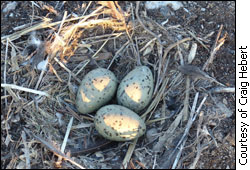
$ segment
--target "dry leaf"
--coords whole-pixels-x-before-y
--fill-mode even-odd
[[[189,53],[188,60],[188,64],[190,64],[193,60],[195,57],[197,49],[197,44],[195,43],[193,43]]]
[[[144,56],[151,53],[152,52],[154,47],[155,41],[154,41],[144,50],[143,55]]]

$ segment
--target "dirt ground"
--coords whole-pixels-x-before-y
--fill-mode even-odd
[[[176,70],[182,56],[186,63],[192,43],[197,43],[197,50],[192,65],[202,68],[208,59],[215,43],[217,35],[222,24],[220,39],[225,35],[225,41],[216,53],[212,62],[205,71],[209,75],[228,87],[235,87],[235,1],[180,1],[184,7],[175,10],[170,6],[166,6],[155,9],[145,9],[145,2],[141,2],[139,8],[139,15],[146,28],[156,35],[161,35],[160,40],[164,46],[161,52],[157,38],[146,30],[139,22],[136,13],[136,2],[119,2],[122,11],[126,12],[126,23],[132,27],[129,31],[119,26],[102,25],[90,26],[80,30],[73,36],[80,41],[76,42],[72,41],[69,52],[58,58],[73,74],[79,73],[76,77],[61,66],[58,62],[51,60],[51,68],[45,73],[37,90],[49,92],[53,98],[40,97],[24,91],[1,87],[1,168],[80,168],[67,160],[60,161],[55,150],[47,147],[51,146],[60,150],[70,118],[75,117],[65,152],[71,151],[71,159],[86,168],[167,168],[173,167],[177,168],[216,169],[235,169],[235,93],[207,93],[211,89],[219,85],[205,80],[200,80],[196,82],[191,78],[189,102],[187,109],[191,110],[196,93],[199,92],[197,108],[207,94],[206,100],[184,139],[181,139],[187,128],[187,120],[182,119],[171,133],[167,134],[180,114],[180,109],[184,107],[186,81],[187,77]],[[85,116],[78,114],[74,104],[76,90],[85,74],[98,66],[107,68],[111,62],[110,70],[114,72],[119,81],[138,64],[147,65],[152,71],[156,81],[161,79],[158,88],[164,87],[163,93],[154,109],[146,116],[152,121],[164,116],[169,118],[147,124],[147,134],[138,139],[128,164],[122,164],[133,142],[111,142],[104,139],[97,134],[93,126],[91,114]],[[1,1],[1,84],[14,84],[32,89],[36,87],[41,71],[33,68],[29,65],[22,65],[26,60],[21,55],[27,45],[30,33],[23,34],[8,42],[8,52],[6,56],[6,37],[26,28],[16,28],[25,24],[29,27],[50,18],[50,23],[61,21],[65,11],[72,18],[91,14],[100,4],[85,2],[43,2],[35,1],[35,5],[30,2],[18,2],[14,10],[4,11],[9,2]],[[44,41],[52,41],[54,33],[58,31],[60,25],[35,30],[38,37]],[[167,56],[169,63],[162,59],[162,67],[159,66],[159,54],[164,55],[166,49],[175,43],[188,37],[191,39],[172,47]],[[105,18],[119,18],[118,14],[107,11],[107,14],[90,17],[87,21]],[[39,136],[50,142],[47,146],[33,135]],[[71,148],[78,148],[85,150],[80,153],[74,155]],[[78,20],[64,24],[62,30],[71,24],[76,24]],[[157,152],[154,151],[155,146],[160,146],[161,150]],[[163,87],[164,81],[169,78],[167,84]],[[156,99],[157,93],[155,93],[152,100]],[[161,73],[167,67],[166,74]],[[116,103],[115,97],[110,103]],[[84,66],[88,58],[90,62]],[[79,66],[84,68],[79,72]],[[165,142],[160,145],[161,139]],[[95,53],[97,57],[92,58]],[[87,45],[82,44],[83,40]],[[163,26],[161,24],[167,21]]]

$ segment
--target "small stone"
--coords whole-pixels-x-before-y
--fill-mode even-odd
[[[224,98],[223,97],[223,102],[226,106],[228,104],[227,100]]]

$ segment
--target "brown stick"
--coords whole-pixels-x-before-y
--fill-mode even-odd
[[[211,50],[210,56],[206,62],[203,66],[202,70],[204,70],[208,71],[207,68],[208,70],[208,65],[212,63],[215,57],[216,52],[219,50],[220,46],[222,46],[224,43],[226,37],[226,33],[219,41],[219,36],[220,37],[223,26],[224,25],[221,25],[219,31],[217,35],[216,40],[212,48],[212,52]],[[219,42],[219,45],[218,43]]]

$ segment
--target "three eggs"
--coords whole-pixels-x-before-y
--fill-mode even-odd
[[[152,96],[154,83],[152,73],[148,67],[144,66],[137,67],[126,75],[118,86],[118,81],[114,74],[109,70],[102,68],[95,69],[86,74],[82,81],[77,93],[76,102],[76,106],[79,112],[84,114],[93,112],[98,110],[95,116],[94,121],[95,126],[98,132],[104,137],[111,140],[120,141],[127,141],[142,136],[146,130],[146,127],[144,122],[137,113],[144,109],[148,105],[151,100]],[[103,106],[106,104],[112,99],[116,92],[117,102],[119,105],[109,105]]]

